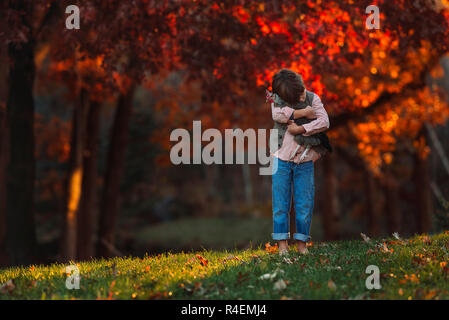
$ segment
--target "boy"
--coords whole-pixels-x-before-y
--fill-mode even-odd
[[[329,128],[329,118],[318,95],[306,90],[301,76],[290,70],[284,69],[274,75],[272,84],[273,94],[269,93],[271,103],[272,117],[275,122],[274,128],[278,129],[278,145],[270,146],[271,152],[277,162],[277,170],[272,176],[273,210],[273,229],[272,238],[279,241],[279,254],[288,252],[288,241],[290,237],[289,226],[289,214],[291,202],[292,182],[293,184],[293,193],[296,216],[295,220],[296,232],[292,237],[298,241],[298,251],[303,254],[308,253],[306,243],[311,240],[310,233],[311,220],[314,204],[314,162],[329,150],[331,151],[330,145],[326,145],[326,138],[321,138],[318,134]],[[301,126],[293,121],[300,118],[307,119]],[[275,105],[276,100],[285,102],[287,106]],[[305,107],[308,102],[312,104]]]

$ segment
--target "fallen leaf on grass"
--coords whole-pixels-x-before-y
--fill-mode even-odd
[[[320,255],[319,257],[321,265],[325,264],[329,264],[329,260],[326,258]]]
[[[7,293],[11,294],[14,289],[15,289],[15,285],[13,280],[11,279],[5,283],[0,286],[0,293]]]
[[[156,300],[161,298],[164,295],[160,292],[156,292],[151,294],[150,294],[148,298],[148,299],[152,300]]]
[[[283,261],[284,259],[284,263],[285,262],[288,264],[293,264],[292,260],[290,258],[284,257]]]
[[[267,273],[259,277],[262,280],[269,280],[267,279],[271,280],[275,278],[277,274],[276,272],[272,273]]]
[[[338,288],[337,287],[333,280],[332,279],[328,281],[328,288],[333,291],[334,291]]]
[[[204,294],[206,290],[203,288],[202,283],[203,282],[196,282],[194,285],[195,289],[195,293],[199,295],[203,295]]]
[[[249,280],[249,272],[247,272],[243,274],[242,273],[240,270],[238,274],[237,284],[241,284],[241,283],[246,281]]]
[[[113,298],[112,299],[113,293],[113,289],[115,285],[116,281],[114,280],[113,280],[109,288],[109,291],[107,300],[112,300]]]
[[[194,286],[196,290],[202,287],[202,282],[196,282],[195,281]]]
[[[276,290],[282,290],[286,288],[287,286],[286,282],[283,280],[282,279],[278,280],[278,281],[274,283],[273,289]]]
[[[387,242],[389,243],[387,244],[392,245],[404,245],[404,242],[402,241],[398,241],[392,240]]]
[[[271,254],[277,253],[278,250],[277,243],[273,246],[268,242],[265,245],[265,251],[266,251]]]
[[[395,232],[391,235],[394,235],[392,236],[398,240],[402,240],[399,235],[398,232]]]
[[[321,288],[321,284],[319,283],[315,283],[311,280],[309,283],[309,287],[312,289],[317,289]]]
[[[389,249],[386,244],[385,242],[381,245],[380,246],[380,250],[383,252],[387,253],[391,253],[395,250],[392,249]]]
[[[202,255],[196,254],[196,256],[200,262],[201,265],[203,266],[207,266],[208,264],[208,260],[201,256]]]
[[[38,282],[35,280],[30,280],[27,284],[27,288],[32,288],[36,286]]]
[[[420,299],[429,300],[434,298],[437,296],[438,292],[437,290],[432,290],[420,288],[419,288],[415,290],[414,296],[416,299]]]
[[[425,294],[424,299],[428,300],[432,299],[437,295],[437,291],[435,290],[430,290],[429,292]]]
[[[445,265],[442,270],[442,272],[444,275],[448,275],[449,273],[449,266],[447,265]]]
[[[407,274],[405,274],[404,277],[405,279],[410,281],[411,282],[415,283],[419,283],[419,274],[417,277],[416,274],[411,274],[410,276]]]
[[[365,242],[369,243],[371,239],[363,233],[360,233],[360,234],[362,238]]]

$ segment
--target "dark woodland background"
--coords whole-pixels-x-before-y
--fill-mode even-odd
[[[368,31],[365,27],[367,1],[112,1],[17,1],[2,1],[0,30],[0,266],[92,258],[208,248],[243,248],[272,240],[271,177],[258,175],[259,165],[172,165],[169,160],[170,133],[173,128],[192,128],[192,120],[202,120],[203,128],[272,128],[272,121],[264,92],[270,85],[272,75],[281,68],[289,68],[302,74],[309,89],[319,94],[330,117],[330,137],[336,151],[316,163],[316,200],[311,234],[314,241],[357,238],[361,232],[373,237],[390,235],[397,231],[401,236],[449,229],[449,106],[448,5],[446,1],[375,1],[381,11],[381,29]],[[81,30],[67,30],[65,7],[75,3],[81,8]]]

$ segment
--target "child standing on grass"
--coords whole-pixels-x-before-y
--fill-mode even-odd
[[[318,95],[306,90],[301,75],[284,68],[273,76],[272,86],[273,96],[286,103],[286,105],[279,107],[270,98],[271,104],[272,117],[278,130],[278,145],[274,146],[270,145],[271,152],[274,157],[274,171],[272,176],[273,228],[272,238],[279,241],[279,254],[288,253],[288,241],[290,237],[289,226],[289,214],[293,190],[294,203],[296,216],[295,221],[296,231],[293,235],[294,239],[298,240],[298,251],[303,254],[308,253],[306,243],[310,241],[310,231],[311,221],[314,205],[314,162],[326,152],[321,145],[298,144],[294,136],[299,135],[310,137],[329,128],[329,118]],[[295,124],[294,120],[300,118],[313,119],[302,125]]]

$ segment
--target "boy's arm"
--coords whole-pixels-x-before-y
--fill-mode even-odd
[[[293,120],[301,118],[315,119],[316,117],[314,108],[310,106],[307,106],[306,108],[294,110],[294,111],[291,117],[290,116],[290,120]]]
[[[315,111],[316,119],[310,122],[303,125],[305,132],[302,134],[305,136],[313,135],[313,134],[325,131],[329,128],[330,124],[328,115],[323,105],[319,96],[315,94],[312,103],[312,107]]]
[[[273,120],[279,123],[287,123],[294,111],[294,109],[287,106],[280,108],[282,107],[274,107],[274,103],[271,103],[272,117]]]
[[[320,98],[315,93],[312,103],[312,108],[315,113],[316,119],[308,123],[301,125],[302,126],[297,125],[292,121],[289,122],[288,131],[293,135],[303,134],[304,136],[308,136],[314,134],[325,131],[329,128],[329,119],[326,111],[324,108]],[[294,112],[299,111],[298,109]],[[304,108],[300,110],[305,110]]]

